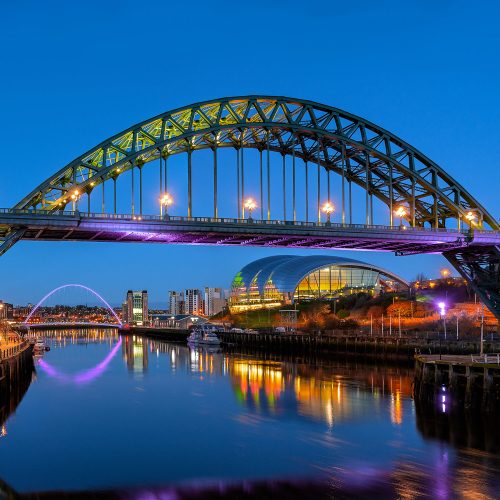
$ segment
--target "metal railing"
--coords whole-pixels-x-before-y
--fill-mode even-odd
[[[474,363],[492,364],[496,364],[500,365],[500,353],[495,353],[497,354],[485,354],[482,356],[477,356],[471,355],[471,361]]]
[[[2,208],[0,214],[63,217],[82,219],[107,220],[115,220],[140,223],[146,221],[154,222],[183,223],[215,223],[243,225],[284,226],[316,228],[352,229],[415,232],[420,233],[424,232],[433,233],[450,233],[470,235],[471,229],[439,228],[417,227],[400,225],[350,224],[344,223],[283,220],[278,219],[266,220],[247,218],[194,217],[167,215],[143,215],[98,213],[74,211],[58,211],[42,210]],[[473,231],[482,234],[500,234],[499,230],[475,229]]]
[[[28,341],[24,340],[14,346],[6,348],[2,348],[0,345],[0,360],[3,360],[11,358],[15,356],[24,350],[28,345]]]

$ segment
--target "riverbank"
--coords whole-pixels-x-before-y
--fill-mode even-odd
[[[28,342],[24,341],[13,345],[5,345],[0,347],[0,426],[3,426],[9,416],[16,408],[24,396],[31,382],[34,365],[32,352],[33,348]]]

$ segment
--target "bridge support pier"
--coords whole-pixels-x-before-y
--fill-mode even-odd
[[[468,282],[484,303],[500,321],[500,246],[490,245],[492,246],[472,247],[466,247],[442,253],[447,259]]]

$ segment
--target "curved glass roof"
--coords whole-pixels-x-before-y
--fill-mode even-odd
[[[248,287],[256,277],[257,279],[257,284],[260,294],[264,293],[264,288],[267,282],[271,279],[277,290],[284,293],[293,293],[302,279],[312,272],[318,269],[330,266],[371,269],[395,280],[407,286],[410,286],[404,279],[384,269],[374,265],[353,259],[329,255],[309,256],[277,255],[256,260],[243,267],[239,273],[243,282],[243,286]]]

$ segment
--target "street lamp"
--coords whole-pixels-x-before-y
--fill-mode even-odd
[[[474,212],[470,211],[465,215],[465,217],[469,223],[470,227],[471,226],[473,225],[475,220],[477,217],[477,216]]]
[[[450,270],[446,268],[442,268],[444,269],[441,269],[440,273],[442,277],[443,278],[447,278],[450,274]]]
[[[78,189],[75,189],[70,196],[72,201],[73,207],[73,211],[76,211],[77,209],[77,205],[80,195]]]
[[[446,306],[445,302],[442,302],[442,301],[438,303],[440,314],[443,320],[444,331],[444,335],[445,341],[447,336],[446,327],[446,320],[445,316],[446,312]]]
[[[400,225],[403,226],[403,218],[407,215],[407,211],[405,207],[404,206],[401,206],[397,207],[395,211],[394,210],[395,215],[399,217],[400,219]]]
[[[326,215],[327,219],[326,221],[326,225],[330,225],[331,223],[331,215],[334,211],[335,209],[333,204],[329,201],[328,201],[323,205],[322,210]]]
[[[165,193],[160,199],[160,217],[163,217],[163,207],[165,207],[165,216],[168,216],[168,208],[172,203],[173,205],[173,198],[167,193]]]
[[[251,221],[252,219],[252,212],[257,206],[256,202],[251,198],[248,198],[245,202],[244,206],[248,211],[248,220]]]

